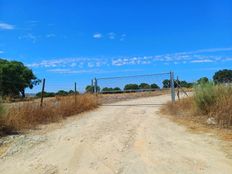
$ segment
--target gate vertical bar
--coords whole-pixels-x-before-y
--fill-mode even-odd
[[[174,72],[170,72],[170,82],[171,92],[171,96],[172,102],[175,102],[175,92],[174,79]]]
[[[77,86],[75,81],[74,86],[74,93],[75,97],[74,95],[75,99],[75,106],[77,102]]]
[[[44,92],[45,88],[45,78],[44,78],[42,83],[42,87],[41,96],[40,107],[44,106],[43,105]]]
[[[97,79],[95,77],[94,82],[94,92],[96,95],[98,91],[97,90]]]
[[[91,83],[91,93],[94,93],[95,89],[94,91],[94,80],[92,78]]]

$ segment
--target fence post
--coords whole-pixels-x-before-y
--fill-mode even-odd
[[[98,93],[97,86],[97,79],[95,77],[94,82],[94,91],[96,95]]]
[[[91,83],[91,89],[92,89],[91,93],[94,93],[94,80],[92,78]]]
[[[40,107],[44,106],[43,105],[43,99],[44,95],[45,83],[45,79],[44,77],[42,84],[41,98]]]
[[[76,104],[76,100],[77,102],[76,95],[77,97],[77,92],[76,81],[74,85],[74,89],[75,101],[75,106]]]
[[[179,101],[180,99],[180,87],[178,83],[179,83],[179,79],[177,75],[176,86],[177,84],[177,95]]]
[[[175,92],[174,79],[174,72],[170,72],[170,82],[171,92],[171,96],[172,102],[175,102]]]

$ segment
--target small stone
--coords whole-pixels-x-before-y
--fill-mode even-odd
[[[208,118],[206,122],[208,123],[206,124],[212,125],[216,125],[216,121],[215,118],[211,117],[209,118]]]

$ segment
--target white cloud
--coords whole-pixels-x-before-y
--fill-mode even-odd
[[[22,36],[19,36],[18,39],[22,40],[23,39],[30,40],[33,42],[31,43],[36,43],[38,38],[38,36],[35,36],[35,35],[31,33],[28,33]]]
[[[50,38],[55,37],[57,36],[53,33],[50,33],[46,35],[46,38]]]
[[[126,36],[126,34],[122,34],[120,38],[120,41],[124,41]]]
[[[41,68],[46,67],[44,68],[53,67],[76,67],[76,66],[80,68],[88,67],[89,68],[97,67],[105,65],[107,65],[107,59],[103,58],[86,58],[78,57],[75,57],[71,58],[60,58],[49,60],[42,60],[41,62],[33,63],[26,65],[32,68],[41,67]]]
[[[0,29],[5,30],[13,30],[15,27],[13,25],[6,23],[0,23]]]
[[[213,60],[207,59],[203,59],[199,60],[195,60],[189,61],[192,63],[206,63],[215,62]]]
[[[108,35],[109,39],[114,40],[116,36],[116,33],[112,32],[108,33]]]
[[[104,36],[100,33],[95,33],[93,36],[93,38],[98,39],[102,38]]]
[[[86,73],[91,74],[95,73],[93,74],[101,74],[105,73],[106,74],[111,73],[126,72],[139,72],[144,70],[140,69],[132,69],[116,70],[110,70],[94,69],[90,69],[86,70],[82,69],[81,70],[69,69],[65,69],[60,68],[56,69],[48,69],[47,72],[50,72],[60,74],[81,74]]]
[[[60,69],[50,69],[46,71],[60,74],[73,74],[86,73],[91,71],[82,70],[78,70],[66,69],[62,69],[58,68]]]
[[[72,68],[77,67],[81,69],[92,69],[101,67],[106,66],[104,67],[114,66],[137,65],[158,65],[156,64],[163,65],[179,64],[196,63],[206,63],[215,62],[228,61],[232,61],[232,58],[227,56],[226,57],[222,55],[218,54],[213,56],[211,54],[209,55],[204,55],[194,53],[197,51],[192,51],[190,55],[190,52],[186,52],[167,54],[151,56],[125,56],[113,58],[94,58],[80,57],[62,58],[58,58],[50,60],[44,60],[40,62],[37,62],[26,65],[33,68],[39,67],[42,68],[62,68],[60,67]],[[223,48],[219,50],[225,50],[230,51],[230,49]]]

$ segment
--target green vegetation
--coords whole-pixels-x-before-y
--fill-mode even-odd
[[[29,68],[25,67],[23,63],[16,61],[9,61],[2,59],[0,59],[0,79],[1,83],[0,88],[0,92],[3,97],[8,96],[13,97],[17,97],[21,95],[24,99],[25,95],[25,89],[28,88],[32,89],[34,86],[39,84],[40,82]]]
[[[170,80],[166,79],[162,82],[163,84],[163,88],[170,88]]]
[[[139,86],[139,89],[151,89],[151,86],[149,84],[145,83],[141,83]]]
[[[126,86],[125,84],[124,90],[138,90],[139,89],[139,85],[135,84],[127,84]]]
[[[200,78],[197,82],[194,87],[194,94],[192,97],[188,97],[174,103],[168,103],[164,109],[163,107],[163,111],[167,112],[167,113],[179,116],[180,115],[190,118],[198,122],[203,120],[205,124],[206,123],[220,126],[221,127],[231,128],[232,124],[232,85],[228,84],[230,82],[231,84],[231,76],[230,74],[231,70],[223,70],[215,73],[213,77],[214,81],[210,81],[205,77]]]
[[[217,99],[218,101],[218,95],[219,95],[218,90],[219,88],[224,89],[224,90],[228,88],[222,88],[222,86],[215,86],[212,82],[208,82],[208,83],[203,82],[195,86],[194,89],[195,89],[194,100],[197,110],[203,114],[208,114],[210,111],[210,107],[214,105],[216,101]]]
[[[224,69],[225,70],[220,70],[215,73],[213,77],[214,82],[217,83],[232,83],[232,70]]]
[[[150,85],[151,89],[160,89],[160,87],[156,84],[154,83]]]
[[[178,83],[181,87],[188,88],[192,88],[193,87],[193,83],[189,83],[185,81],[182,81],[176,80],[174,84],[175,89],[178,85],[177,85]],[[162,83],[163,83],[163,88],[170,88],[170,86],[171,84],[169,79],[165,79]]]
[[[44,92],[44,97],[53,97],[57,94],[56,93],[52,92]],[[41,92],[38,92],[36,95],[36,97],[41,97]]]
[[[109,92],[120,92],[121,90],[119,87],[111,88],[106,87],[102,89],[102,92],[106,92],[104,93]]]
[[[50,97],[61,96],[65,96],[74,94],[75,92],[72,90],[68,91],[60,90],[59,91],[55,93],[56,92],[46,92],[45,90],[44,95],[44,97]],[[41,97],[41,92],[38,92],[36,95],[36,97]],[[79,94],[79,92],[76,93]]]
[[[197,79],[197,84],[202,84],[210,82],[208,81],[210,80],[206,77],[204,77],[200,78],[198,81]]]
[[[93,93],[94,91],[94,87],[90,85],[88,85],[88,87],[87,85],[85,89],[86,93]],[[98,85],[97,87],[97,91],[100,91],[100,87]]]

